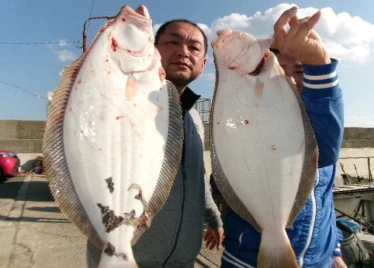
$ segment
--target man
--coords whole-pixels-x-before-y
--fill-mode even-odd
[[[155,38],[155,44],[161,55],[161,62],[166,74],[166,79],[172,82],[176,87],[180,95],[184,121],[184,150],[181,164],[169,197],[165,205],[153,220],[151,226],[141,237],[133,248],[135,258],[140,267],[193,267],[196,257],[200,250],[202,241],[204,218],[208,227],[207,234],[214,246],[219,247],[222,241],[223,230],[219,212],[212,198],[205,176],[203,153],[203,141],[202,137],[203,127],[201,120],[196,110],[191,109],[200,96],[196,95],[187,85],[197,78],[203,71],[206,63],[207,39],[203,31],[195,24],[186,20],[173,20],[166,23],[159,28]]]
[[[211,248],[215,247],[219,248],[223,239],[223,230],[219,212],[212,198],[205,175],[203,152],[203,126],[197,111],[192,108],[199,97],[188,87],[189,83],[196,79],[203,71],[206,63],[207,43],[207,38],[202,30],[195,24],[186,20],[172,20],[161,26],[156,34],[155,43],[162,57],[161,62],[166,74],[166,79],[172,82],[176,87],[180,96],[184,122],[184,143],[182,160],[169,197],[164,206],[152,221],[150,228],[145,231],[133,248],[134,255],[139,267],[193,267],[201,247],[204,224],[204,218],[207,225],[206,238]],[[99,250],[92,254],[95,250],[88,242],[88,259],[96,258],[97,263],[100,255]]]
[[[341,257],[340,245],[341,235],[337,228],[334,207],[332,191],[335,177],[335,164],[338,159],[343,132],[343,111],[342,94],[338,84],[338,79],[336,72],[337,61],[329,58],[318,35],[312,30],[320,16],[320,11],[309,18],[297,20],[296,15],[297,8],[291,8],[283,13],[274,26],[274,46],[281,52],[277,56],[280,63],[285,70],[286,75],[293,77],[300,93],[315,132],[319,149],[319,159],[317,175],[315,181],[315,186],[305,205],[298,215],[293,225],[286,229],[296,255],[299,267],[307,268],[312,267],[325,268],[336,267],[343,268],[347,267]],[[229,211],[224,224],[226,237],[224,242],[225,250],[222,256],[222,267],[256,267],[261,235],[249,224],[232,211]],[[291,28],[286,32],[286,24]]]

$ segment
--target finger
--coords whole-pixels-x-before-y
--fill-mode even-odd
[[[293,7],[283,12],[283,13],[278,19],[274,25],[274,36],[276,37],[280,37],[284,36],[286,32],[286,28],[292,18],[297,15],[296,14],[298,9],[296,6],[293,6]]]
[[[300,26],[299,29],[300,33],[304,36],[309,36],[315,26],[318,22],[321,17],[321,11],[319,10],[312,16],[308,18],[303,19],[298,22]],[[314,32],[313,35],[316,35]]]

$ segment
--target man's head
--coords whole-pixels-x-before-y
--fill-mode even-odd
[[[161,55],[161,61],[162,65],[165,70],[167,79],[175,84],[180,94],[181,94],[188,84],[197,78],[203,71],[205,66],[206,60],[205,56],[207,51],[207,38],[203,31],[198,26],[198,25],[187,20],[173,20],[167,22],[160,27],[155,36],[155,44]]]
[[[303,85],[303,72],[302,63],[294,59],[279,52],[279,50],[275,49],[271,49],[271,51],[275,54],[280,65],[283,69],[287,77],[291,77],[294,81],[298,90],[301,94],[302,91]]]

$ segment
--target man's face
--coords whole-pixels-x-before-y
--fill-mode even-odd
[[[291,77],[294,79],[297,88],[300,93],[301,93],[303,86],[303,71],[301,62],[298,61],[290,57],[283,55],[279,52],[276,56],[280,65],[283,69],[285,72],[286,76]]]
[[[204,38],[201,32],[195,27],[187,23],[181,22],[176,22],[167,26],[164,33],[160,37],[157,45],[156,45],[161,55],[161,62],[166,74],[166,78],[177,86],[178,90],[183,90],[189,83],[197,78],[204,70],[206,59],[205,60]]]

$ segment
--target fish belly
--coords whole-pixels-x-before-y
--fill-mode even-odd
[[[156,89],[162,89],[151,93],[145,90],[139,90],[138,94],[131,99],[126,99],[126,77],[117,77],[113,74],[106,76],[107,72],[88,60],[79,73],[78,82],[82,76],[82,82],[74,85],[65,115],[64,124],[64,148],[69,169],[77,193],[94,226],[102,240],[117,245],[116,250],[121,251],[121,247],[130,243],[135,226],[131,225],[122,225],[111,232],[107,232],[102,222],[101,206],[109,208],[118,216],[130,215],[137,218],[144,213],[144,205],[140,199],[136,198],[141,188],[142,200],[149,201],[154,190],[159,176],[163,159],[168,127],[168,102],[166,86],[162,87],[161,83],[152,86]],[[134,185],[141,187],[130,187]]]
[[[270,81],[264,84],[262,97],[256,97],[254,82],[238,75],[227,78],[221,77],[226,83],[219,84],[215,99],[213,119],[213,134],[215,153],[225,175],[236,194],[245,205],[262,228],[269,224],[278,224],[285,227],[298,189],[304,160],[305,148],[304,143],[305,139],[303,123],[298,102],[289,86],[281,80]]]
[[[61,210],[87,237],[95,246],[103,250],[99,267],[135,267],[136,263],[133,256],[131,246],[150,224],[153,218],[165,203],[175,178],[180,163],[183,144],[183,123],[179,97],[174,85],[165,80],[165,74],[162,68],[159,54],[153,43],[152,24],[146,7],[140,5],[136,11],[124,6],[115,19],[107,22],[101,29],[89,48],[80,58],[65,69],[58,87],[55,91],[48,112],[48,118],[43,143],[43,153],[51,191]]]

